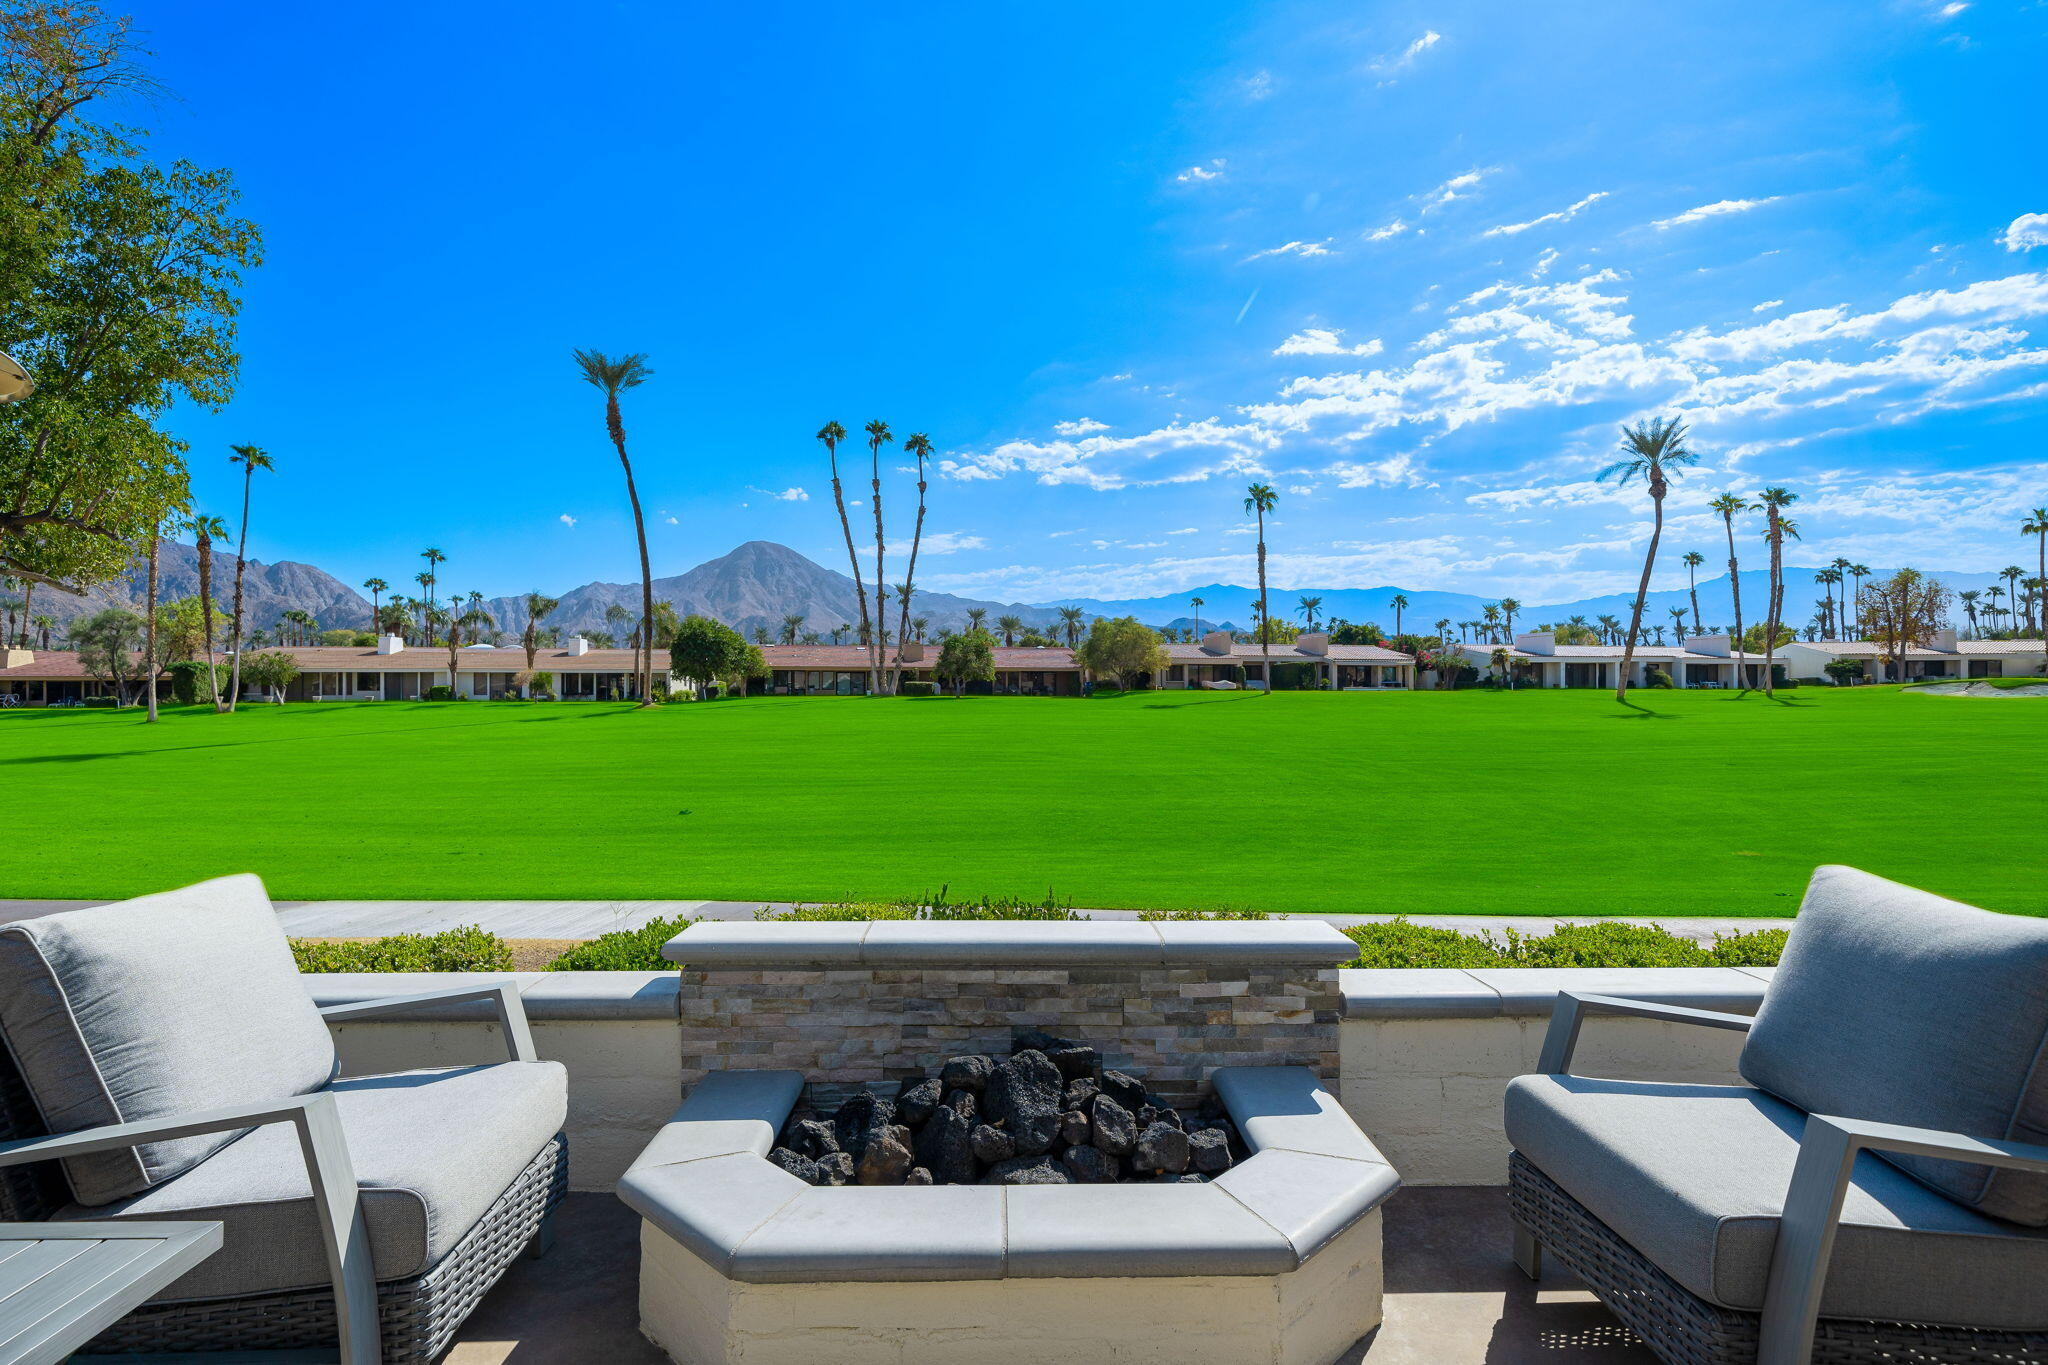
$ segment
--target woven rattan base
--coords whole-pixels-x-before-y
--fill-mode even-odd
[[[377,1286],[384,1365],[414,1365],[435,1360],[447,1349],[459,1327],[512,1261],[528,1246],[567,1191],[566,1137],[558,1134],[448,1255],[422,1275]],[[337,1340],[332,1290],[305,1290],[239,1299],[197,1301],[144,1306],[95,1339],[84,1354],[97,1356],[144,1353],[287,1350],[330,1345]]]
[[[1723,1308],[1702,1300],[1655,1266],[1520,1154],[1510,1155],[1509,1201],[1514,1218],[1663,1360],[1675,1365],[1755,1365],[1759,1316]],[[1894,1323],[1823,1319],[1817,1329],[1811,1361],[1815,1365],[2048,1365],[2048,1335]]]

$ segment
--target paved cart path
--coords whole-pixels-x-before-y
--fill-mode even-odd
[[[577,901],[440,900],[380,901],[278,902],[279,918],[287,934],[297,937],[375,937],[402,932],[437,932],[475,923],[506,939],[590,939],[611,931],[638,928],[655,919],[682,917],[739,920],[752,919],[761,908],[788,909],[790,903],[704,900],[601,900]],[[1658,924],[1675,933],[1708,943],[1717,935],[1791,926],[1790,919],[1726,918],[1667,918],[1628,916],[1614,918],[1625,923]],[[1409,916],[1411,923],[1466,932],[1514,930],[1527,935],[1544,934],[1569,919],[1537,916],[1416,916]],[[86,900],[0,900],[0,922],[106,903]],[[1394,916],[1326,914],[1288,917],[1319,918],[1340,925],[1387,922]],[[1082,910],[1078,913],[1089,918],[1134,919],[1137,912]]]

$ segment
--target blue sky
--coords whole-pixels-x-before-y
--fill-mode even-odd
[[[657,374],[627,405],[658,575],[761,537],[842,562],[817,428],[826,418],[928,432],[940,453],[921,577],[928,586],[1007,600],[1131,596],[1252,577],[1242,487],[1256,477],[1282,489],[1271,541],[1276,582],[1300,586],[1413,585],[1554,601],[1632,585],[1646,514],[1641,496],[1592,483],[1624,419],[1685,414],[1704,460],[1673,497],[1670,548],[1719,555],[1706,499],[1781,481],[1802,492],[1803,556],[1973,571],[2032,560],[2015,527],[2048,493],[2048,162],[2039,149],[2048,4],[1901,0],[1702,7],[1591,3],[710,7],[667,4],[311,7],[147,1],[135,7],[174,100],[148,112],[157,151],[235,168],[269,258],[247,281],[241,392],[226,412],[178,414],[208,510],[235,511],[227,442],[264,444],[280,467],[259,486],[252,553],[405,582],[429,543],[448,553],[441,588],[503,593],[636,576],[630,523],[596,394],[573,378],[570,347],[647,351]],[[891,511],[911,505],[900,457],[887,460]]]

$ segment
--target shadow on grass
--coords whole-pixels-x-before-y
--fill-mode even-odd
[[[79,763],[111,758],[127,758],[139,756],[138,751],[115,751],[99,753],[34,755],[0,759],[0,766],[67,763]]]
[[[1147,702],[1142,709],[1161,710],[1173,710],[1202,705],[1234,703],[1265,695],[1255,691],[1240,691],[1227,693],[1207,693],[1185,700]]]
[[[1672,720],[1680,718],[1674,714],[1655,711],[1632,700],[1619,700],[1618,705],[1632,713],[1627,715],[1612,715],[1606,718],[1626,720],[1640,720],[1659,719]]]

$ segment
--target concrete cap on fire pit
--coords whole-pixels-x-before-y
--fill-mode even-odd
[[[1162,967],[1217,965],[1334,967],[1357,957],[1356,945],[1330,924],[1319,920],[1218,921],[958,921],[790,922],[702,921],[664,945],[666,959],[699,968],[1027,967],[1117,964]]]

